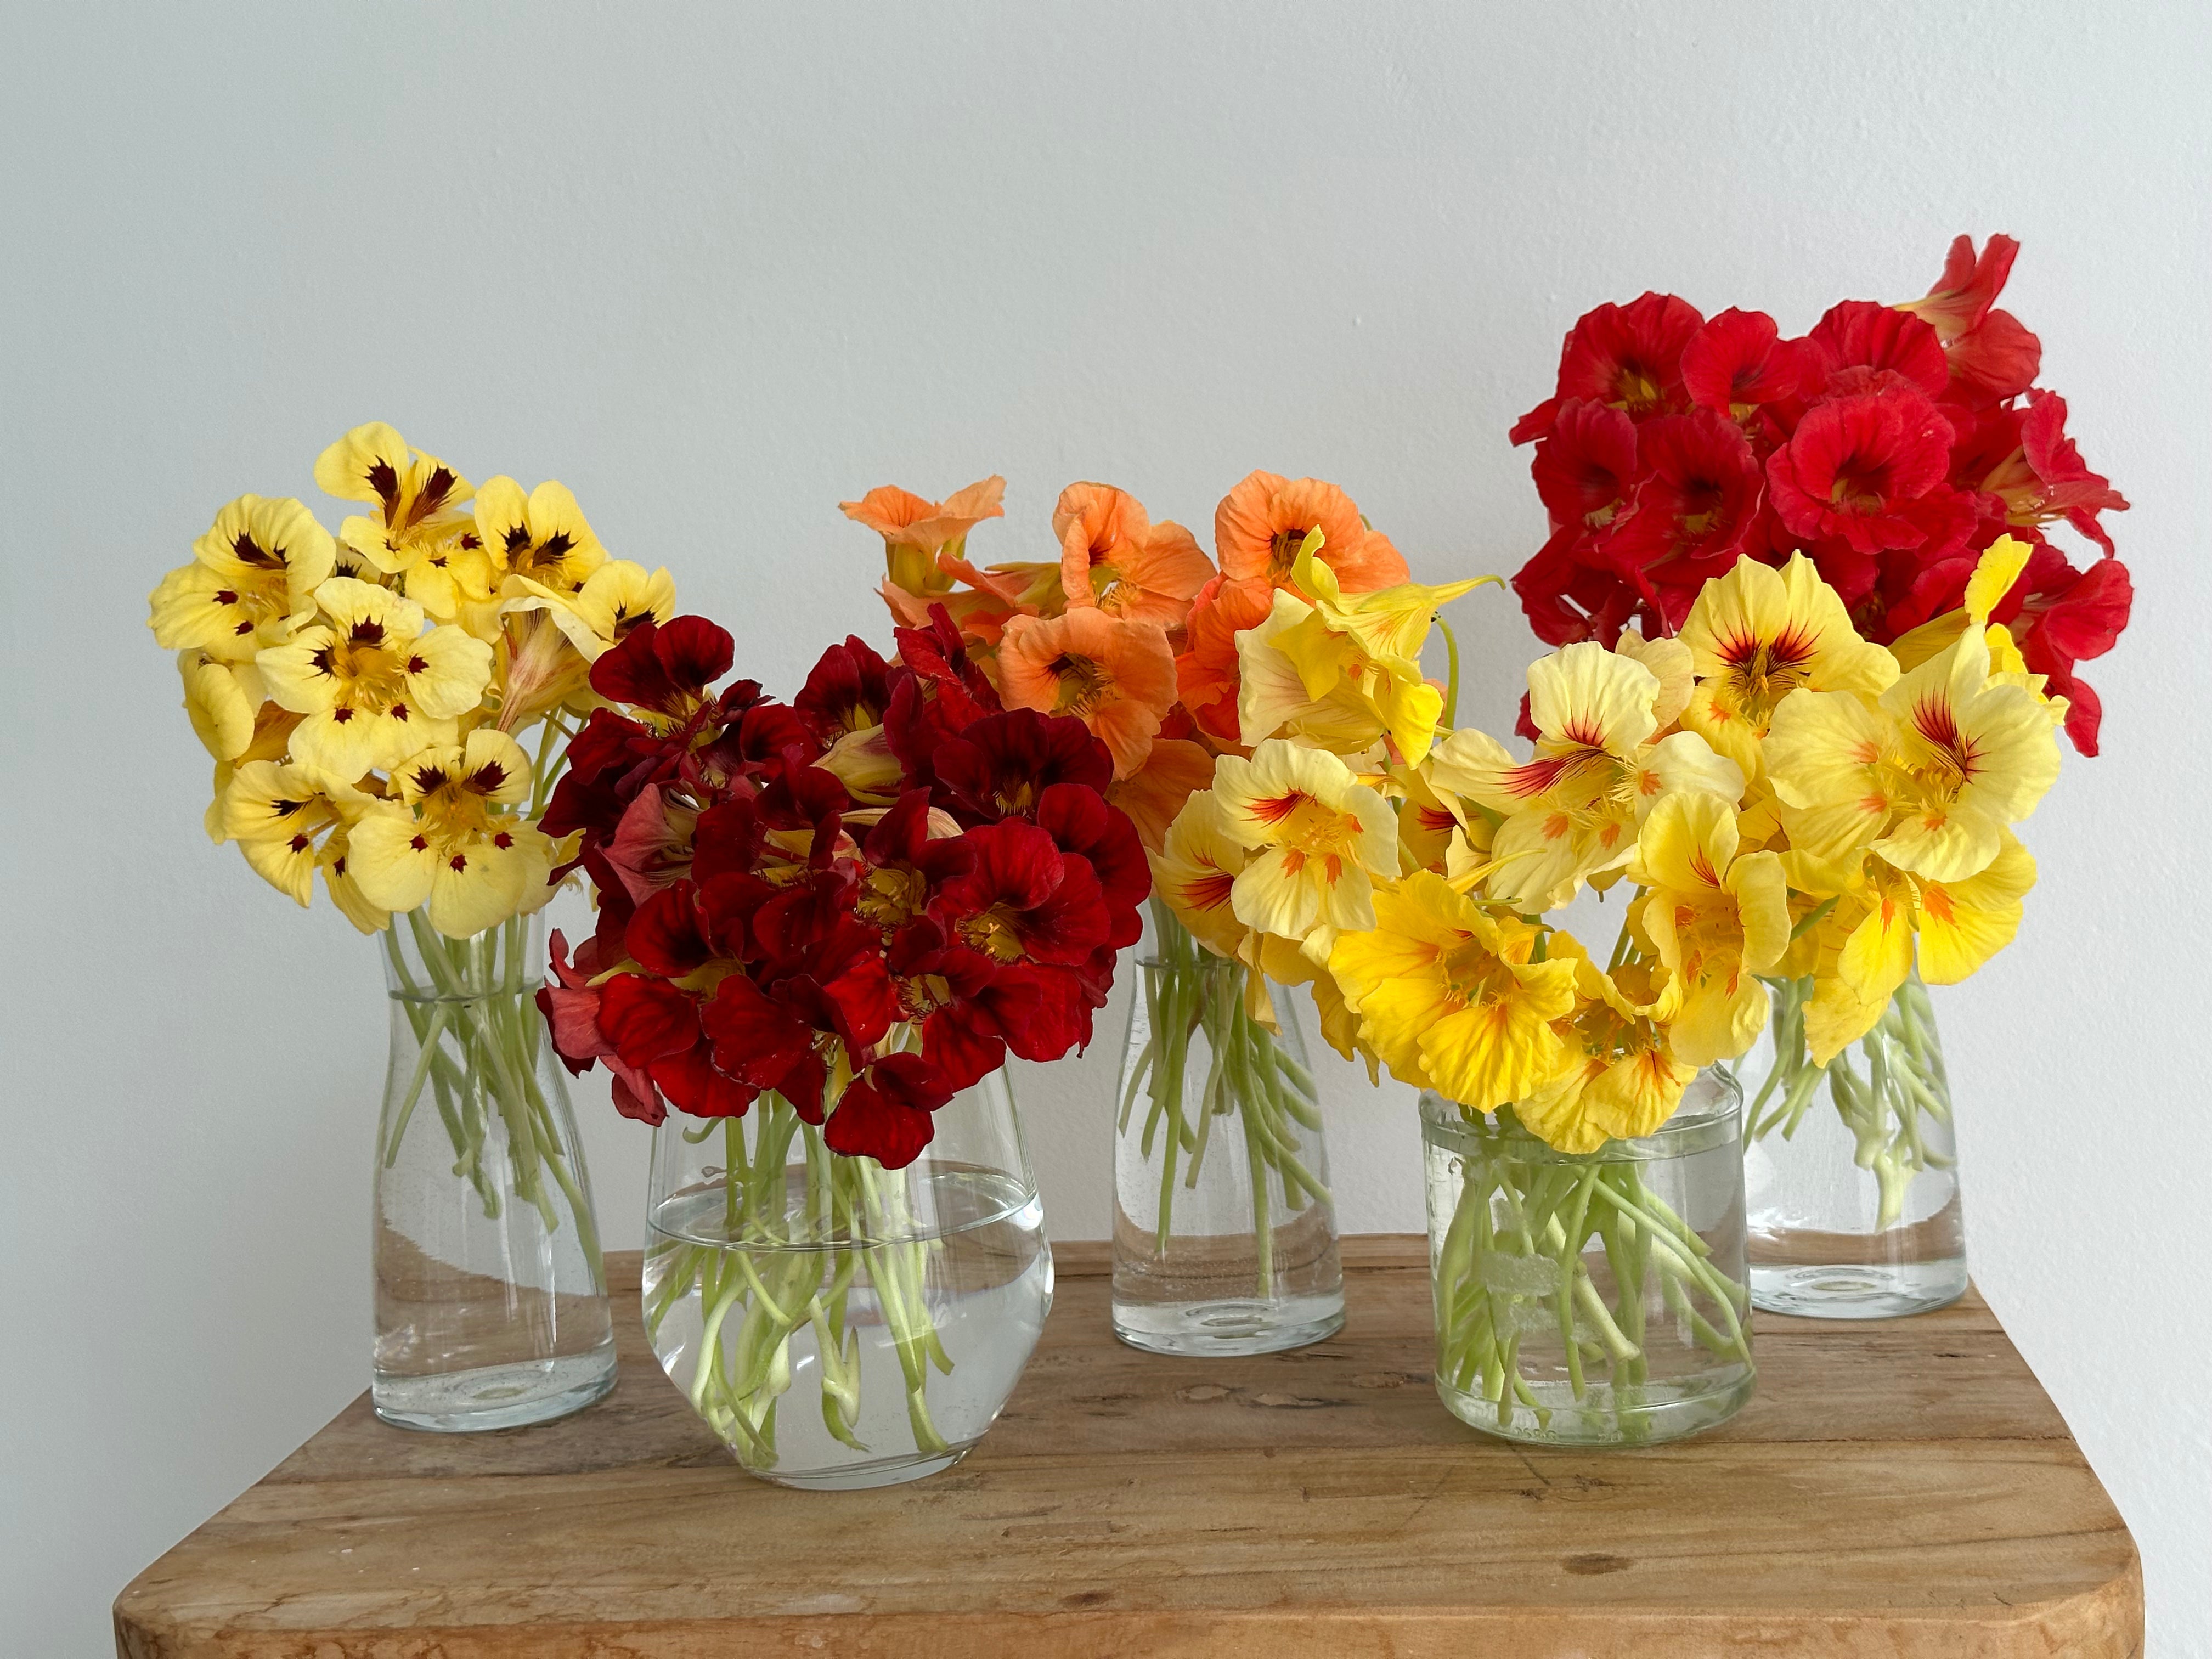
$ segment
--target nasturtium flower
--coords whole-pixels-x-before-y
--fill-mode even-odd
[[[649,573],[634,561],[609,560],[587,576],[580,587],[568,591],[526,576],[520,580],[520,593],[504,601],[503,611],[543,609],[586,662],[594,661],[648,617],[663,625],[674,617],[676,595],[672,579],[665,566]]]
[[[384,925],[382,912],[362,901],[346,867],[349,827],[377,805],[374,798],[313,766],[256,758],[238,765],[221,799],[224,838],[236,841],[254,871],[304,908],[310,902],[313,876],[319,866],[334,900],[361,932],[376,932]]]
[[[1900,679],[1875,702],[1851,693],[1802,691],[1784,702],[1765,746],[1766,763],[1794,846],[1820,859],[1841,860],[1869,846],[1893,865],[1937,881],[1956,881],[1984,869],[1999,851],[2006,828],[2027,817],[2057,776],[2059,764],[2053,724],[2036,694],[2024,684],[1992,678],[1987,639],[1970,629],[1942,653]]]
[[[1099,609],[1086,607],[1053,619],[1018,617],[1008,621],[996,661],[1000,691],[1006,706],[1079,718],[1111,752],[1116,778],[1128,778],[1145,765],[1164,716],[1176,701],[1175,663],[1164,631],[1156,623],[1117,618]]]
[[[1232,883],[1231,909],[1237,920],[1262,933],[1305,941],[1317,928],[1356,931],[1374,927],[1374,878],[1395,877],[1399,866],[1395,814],[1378,791],[1360,782],[1340,757],[1280,739],[1260,743],[1249,759],[1224,755],[1217,761],[1213,789],[1224,831],[1255,854]]]
[[[1528,671],[1530,717],[1539,733],[1534,757],[1517,763],[1498,740],[1472,727],[1456,731],[1437,749],[1430,769],[1431,783],[1502,816],[1491,845],[1488,896],[1528,914],[1567,903],[1584,882],[1602,878],[1626,866],[1634,854],[1638,828],[1657,801],[1672,791],[1710,794],[1733,807],[1745,788],[1744,773],[1693,732],[1676,732],[1653,742],[1663,682],[1642,659],[1583,641],[1538,659]],[[1668,653],[1637,642],[1672,672]]]
[[[543,832],[513,809],[529,799],[530,761],[512,738],[494,729],[470,732],[464,744],[424,749],[393,769],[400,799],[374,803],[350,830],[349,872],[369,902],[398,913],[425,904],[431,926],[450,938],[468,938],[519,914],[530,914],[550,900],[553,844]]]
[[[254,738],[258,714],[267,700],[261,675],[253,663],[228,663],[203,647],[179,652],[178,665],[183,685],[185,707],[193,729],[212,758],[219,762],[235,762],[246,754]]]
[[[1234,882],[1251,861],[1252,852],[1225,828],[1219,799],[1209,790],[1193,793],[1168,828],[1163,850],[1149,855],[1154,890],[1195,938],[1220,957],[1235,957],[1249,930],[1232,909]]]
[[[1822,580],[1811,561],[1797,553],[1779,571],[1747,557],[1702,589],[1678,635],[1692,654],[1697,688],[1681,714],[1683,723],[1753,776],[1759,768],[1759,745],[1782,701],[1794,690],[1881,692],[1898,678],[1898,665],[1887,651],[1859,638],[1837,592]]]
[[[1354,677],[1341,672],[1352,643],[1331,637],[1327,663],[1314,663],[1315,679],[1310,686],[1306,665],[1280,647],[1283,641],[1297,638],[1316,614],[1314,607],[1289,587],[1273,590],[1271,608],[1265,620],[1237,634],[1237,726],[1242,741],[1255,744],[1280,734],[1340,755],[1358,754],[1375,747],[1388,729],[1388,716]],[[1436,697],[1436,712],[1441,711],[1441,695]]]
[[[1917,938],[1919,971],[1929,983],[1954,983],[1972,975],[2014,939],[2024,913],[2023,900],[2036,881],[2035,860],[2008,830],[1990,864],[1963,880],[1936,881],[1895,868],[1876,854],[1857,860],[1828,925],[1844,937],[1832,963],[1823,958],[1814,969],[1814,994],[1807,1007],[1807,1041],[1814,1062],[1823,1065],[1874,1027],[1914,964]]]
[[[1407,581],[1409,574],[1405,560],[1387,538],[1369,529],[1355,502],[1338,486],[1312,478],[1292,480],[1257,470],[1241,481],[1218,505],[1215,523],[1216,553],[1224,579],[1231,582],[1261,578],[1278,586],[1289,582],[1298,552],[1316,529],[1323,534],[1319,557],[1334,568],[1345,592],[1363,592]]]
[[[325,620],[299,631],[289,643],[264,651],[255,659],[272,700],[305,718],[292,736],[294,758],[351,781],[373,769],[395,767],[420,748],[453,741],[455,718],[477,707],[491,677],[491,648],[450,623],[425,629],[422,610],[394,592],[356,579],[335,576],[316,589],[315,600]]]
[[[374,503],[374,514],[349,516],[341,525],[339,541],[380,572],[404,576],[408,596],[441,619],[453,620],[463,599],[484,599],[490,592],[491,567],[464,507],[472,491],[467,480],[437,458],[414,452],[388,423],[373,422],[355,428],[327,448],[315,463],[317,485],[338,499]]]
[[[572,492],[557,482],[543,482],[526,496],[517,480],[503,476],[489,480],[477,493],[474,508],[475,530],[500,577],[502,595],[528,593],[525,581],[558,592],[574,592],[606,562],[606,554],[585,519]]]
[[[211,528],[194,543],[194,562],[169,573],[150,596],[149,626],[163,648],[202,650],[225,662],[248,662],[264,647],[281,644],[314,613],[314,590],[331,575],[336,561],[336,544],[299,501],[248,495],[240,496],[220,510]]]
[[[1183,624],[1194,596],[1217,573],[1188,528],[1170,520],[1153,525],[1142,505],[1125,491],[1103,484],[1079,482],[1062,490],[1051,521],[1063,551],[1059,572],[1066,604],[1070,608],[1096,607],[1115,616],[1176,629]]]
[[[957,492],[937,503],[894,486],[882,486],[870,491],[860,500],[840,504],[848,517],[876,531],[884,540],[890,583],[908,595],[926,598],[951,592],[955,575],[939,567],[940,552],[956,560],[963,557],[969,532],[984,520],[1003,516],[1004,477],[994,475]],[[921,621],[915,625],[927,626],[927,605],[923,605]]]
[[[1646,963],[1630,963],[1609,973],[1596,967],[1571,937],[1554,932],[1547,942],[1549,954],[1574,961],[1577,1002],[1571,1014],[1554,1024],[1571,1052],[1572,1063],[1558,1079],[1514,1103],[1516,1121],[1557,1150],[1576,1155],[1596,1152],[1610,1139],[1631,1139],[1653,1133],[1671,1116],[1698,1068],[1674,1054],[1670,1029],[1656,1013],[1666,975]]]
[[[1432,873],[1418,872],[1374,894],[1375,927],[1341,933],[1334,941],[1328,966],[1359,1020],[1360,1037],[1403,1082],[1431,1088],[1480,1113],[1524,1100],[1556,1081],[1576,1059],[1554,1024],[1576,1006],[1576,962],[1570,957],[1534,961],[1540,930],[1510,916],[1498,916]]]
[[[1791,926],[1786,883],[1779,855],[1769,850],[1741,854],[1733,805],[1710,795],[1686,792],[1662,797],[1639,832],[1636,878],[1649,890],[1640,906],[1642,926],[1672,977],[1658,1002],[1675,1057],[1694,1066],[1734,1057],[1747,1050],[1764,1027],[1770,1002],[1758,975],[1771,969],[1788,949]]]

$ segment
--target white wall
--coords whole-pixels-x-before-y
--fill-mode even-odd
[[[1033,558],[1062,483],[1104,477],[1203,531],[1218,495],[1253,465],[1340,480],[1431,579],[1511,568],[1538,544],[1541,514],[1506,425],[1547,392],[1561,331],[1589,304],[1656,287],[1808,325],[1833,298],[1917,295],[1955,232],[2010,231],[2026,244],[2008,303],[2037,330],[2085,451],[2137,504],[2113,523],[2142,598],[2120,655],[2092,672],[2109,708],[2104,758],[2075,763],[2028,830],[2044,875],[2019,944],[1941,1007],[1960,1091],[1975,1271],[2113,1492],[2147,1556],[2154,1656],[2212,1653],[2206,1315],[2205,872],[2208,569],[2208,25],[2199,7],[1574,4],[898,8],[383,7],[9,8],[0,26],[0,509],[6,649],[5,1139],[0,1149],[0,1608],[10,1652],[89,1659],[117,1588],[342,1405],[364,1382],[368,1152],[385,1036],[373,953],[327,908],[301,916],[198,831],[207,770],[142,620],[144,593],[234,493],[312,494],[313,455],[347,426],[380,417],[471,471],[568,481],[615,552],[675,570],[685,603],[733,626],[751,672],[787,691],[823,641],[886,628],[868,593],[880,553],[836,504],[885,480],[935,494],[1001,470],[1010,511],[977,549]],[[1117,1012],[1089,1057],[1018,1081],[1059,1233],[1098,1236]],[[1419,1225],[1411,1101],[1340,1081],[1333,1136],[1349,1227]],[[1531,638],[1494,592],[1462,605],[1479,667],[1471,711],[1505,724]],[[583,1093],[608,1233],[635,1243],[646,1137]]]

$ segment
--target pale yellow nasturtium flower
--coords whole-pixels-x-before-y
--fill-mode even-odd
[[[557,707],[586,713],[599,702],[588,688],[591,665],[646,619],[665,624],[675,613],[674,585],[665,568],[648,573],[633,562],[615,560],[603,563],[574,592],[554,588],[527,577],[516,578],[497,606],[499,627],[492,640],[495,653],[494,682],[500,697],[499,729],[520,731]]]
[[[211,528],[194,543],[194,562],[169,573],[149,597],[149,626],[163,648],[203,650],[223,662],[249,662],[264,647],[282,644],[313,616],[315,589],[331,575],[337,552],[332,539],[300,501],[241,495],[220,510]]]
[[[486,600],[493,589],[493,567],[465,507],[473,489],[465,477],[435,457],[412,451],[395,428],[380,422],[356,427],[322,453],[314,467],[318,486],[338,499],[374,503],[374,514],[349,516],[341,526],[338,541],[380,573],[402,577],[408,597],[440,620],[455,620],[463,602]]]
[[[1190,795],[1167,829],[1161,851],[1148,854],[1155,894],[1165,902],[1194,937],[1217,956],[1236,957],[1249,929],[1234,914],[1231,902],[1235,881],[1251,861],[1252,852],[1224,827],[1220,802],[1211,790],[1200,790]]]
[[[2008,627],[1990,621],[1990,613],[2011,589],[2025,568],[2033,549],[2011,537],[2001,537],[1983,552],[1966,587],[1960,608],[1936,617],[1896,640],[1888,647],[1905,671],[1914,670],[1949,646],[1971,628],[1981,629],[1990,657],[1990,678],[1996,683],[2019,684],[2032,692],[2055,726],[2063,726],[2070,700],[2046,695],[2047,676],[2029,673],[2024,659]]]
[[[1683,792],[1662,798],[1642,828],[1633,876],[1647,890],[1639,911],[1642,927],[1671,976],[1656,1005],[1676,1058],[1694,1066],[1735,1057],[1747,1050],[1764,1028],[1769,1011],[1768,994],[1758,976],[1775,968],[1790,945],[1791,924],[1787,885],[1780,857],[1771,850],[1740,854],[1735,809],[1710,795]]]
[[[204,829],[217,845],[230,838],[225,826],[224,797],[237,768],[250,760],[282,760],[301,717],[267,700],[262,676],[254,663],[226,663],[202,648],[178,653],[185,707],[194,731],[216,763],[212,799],[204,816]]]
[[[356,579],[331,578],[315,591],[323,621],[300,630],[289,643],[264,651],[256,659],[272,701],[305,717],[290,738],[294,758],[349,781],[372,769],[392,768],[424,746],[453,742],[457,718],[479,706],[492,672],[491,648],[450,623],[426,629],[422,608],[392,591]]]
[[[1674,1054],[1669,1028],[1656,1016],[1665,971],[1648,963],[1632,963],[1607,974],[1589,959],[1577,941],[1557,933],[1548,940],[1551,954],[1575,961],[1577,1003],[1571,1015],[1554,1024],[1567,1043],[1573,1062],[1559,1078],[1513,1105],[1519,1123],[1557,1150],[1576,1155],[1596,1152],[1610,1139],[1631,1139],[1653,1133],[1672,1115],[1698,1068]]]
[[[1562,1077],[1576,1057],[1553,1024],[1574,1009],[1576,965],[1571,957],[1532,961],[1539,930],[1462,895],[1441,877],[1422,871],[1376,891],[1375,927],[1336,938],[1328,968],[1358,1018],[1361,1039],[1402,1081],[1436,1091],[1480,1113],[1524,1100]]]
[[[1765,745],[1765,764],[1794,848],[1833,862],[1869,847],[1893,866],[1936,881],[1956,881],[1977,872],[1997,855],[2007,828],[2029,817],[2059,773],[2054,724],[2035,692],[2018,682],[1992,678],[1986,637],[1970,629],[1874,700],[1852,693],[1800,691],[1784,702]]]
[[[554,857],[551,840],[513,808],[529,797],[531,770],[528,757],[508,735],[487,727],[470,733],[464,745],[422,750],[394,770],[399,799],[374,803],[351,829],[349,868],[368,902],[398,913],[425,904],[430,926],[448,937],[465,938],[542,907],[553,895],[547,878]]]
[[[1566,904],[1583,883],[1624,868],[1634,854],[1638,827],[1656,802],[1670,791],[1709,793],[1733,806],[1744,789],[1744,775],[1735,763],[1716,753],[1695,733],[1677,732],[1654,741],[1663,683],[1644,662],[1594,643],[1580,643],[1540,659],[1528,670],[1531,718],[1540,733],[1532,759],[1517,763],[1496,738],[1471,727],[1455,731],[1437,747],[1429,764],[1431,784],[1502,815],[1491,844],[1488,896],[1530,915]]]
[[[1686,727],[1702,735],[1715,750],[1735,761],[1748,777],[1757,775],[1760,744],[1780,703],[1795,690],[1881,692],[1898,678],[1898,664],[1888,652],[1860,638],[1840,599],[1803,554],[1796,554],[1778,570],[1745,556],[1730,573],[1705,583],[1678,635],[1692,653],[1697,687],[1680,716]]]
[[[349,828],[379,803],[344,781],[311,766],[255,758],[239,764],[222,797],[224,838],[236,841],[255,872],[303,907],[309,905],[313,873],[319,868],[333,901],[361,933],[378,932],[386,924],[386,912],[363,900],[347,868]]]
[[[1929,983],[1953,984],[1970,976],[2014,938],[2024,912],[2023,900],[2037,879],[2034,859],[2008,830],[2002,833],[1997,854],[1981,871],[1958,881],[1936,881],[1898,869],[1875,854],[1861,854],[1845,872],[1824,878],[1812,862],[1791,859],[1792,875],[1813,889],[1838,885],[1835,909],[1818,925],[1828,942],[1808,966],[1816,988],[1806,1011],[1807,1045],[1815,1063],[1823,1065],[1875,1026],[1914,965],[1916,939],[1919,971]]]
[[[1249,760],[1224,755],[1216,763],[1213,787],[1224,833],[1255,854],[1232,883],[1231,911],[1239,921],[1262,933],[1304,942],[1318,960],[1326,959],[1327,937],[1316,930],[1359,930],[1374,927],[1374,880],[1395,876],[1399,865],[1395,814],[1378,791],[1360,782],[1340,757],[1278,738],[1260,743]]]
[[[476,528],[501,579],[502,592],[526,592],[521,580],[564,593],[579,590],[608,558],[568,488],[555,481],[543,482],[526,495],[517,480],[501,475],[489,481],[478,490],[475,503]]]

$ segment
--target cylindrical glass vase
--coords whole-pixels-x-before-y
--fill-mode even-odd
[[[394,915],[381,943],[389,997],[390,1048],[374,1177],[374,1329],[371,1400],[379,1417],[398,1426],[447,1432],[511,1428],[562,1416],[600,1399],[614,1386],[617,1370],[590,1186],[562,1070],[534,1000],[546,955],[538,918],[516,918],[469,939],[438,935],[420,912]]]
[[[1054,1294],[1052,1259],[1007,1079],[995,1072],[937,1111],[934,1139],[914,1164],[890,1170],[871,1158],[839,1156],[781,1095],[764,1093],[741,1119],[670,1118],[656,1129],[643,1278],[643,1314],[648,1337],[665,1371],[747,1471],[774,1484],[820,1490],[865,1489],[915,1480],[953,1465],[976,1443],[1006,1403],[1037,1341]]]
[[[1474,1428],[1514,1441],[1585,1446],[1644,1445],[1696,1434],[1730,1418],[1751,1398],[1754,1377],[1745,1266],[1739,1095],[1728,1073],[1710,1067],[1692,1082],[1675,1115],[1656,1133],[1579,1156],[1556,1152],[1518,1125],[1510,1111],[1474,1118],[1431,1091],[1420,1097],[1437,1349],[1436,1387],[1445,1408]]]
[[[1302,1030],[1303,991],[1268,987],[1274,1030],[1255,1018],[1247,1000],[1247,969],[1207,951],[1156,902],[1138,951],[1138,970],[1120,1083],[1112,1297],[1113,1329],[1122,1341],[1154,1352],[1243,1356],[1304,1346],[1333,1335],[1345,1322],[1342,1277],[1319,1104]]]
[[[1969,1284],[1948,1079],[1929,993],[1916,972],[1899,987],[1881,1019],[1862,1041],[1820,1067],[1807,1051],[1805,1014],[1813,981],[1769,981],[1773,1009],[1766,1031],[1738,1068],[1748,1097],[1746,1160],[1752,1291],[1755,1305],[1777,1312],[1835,1319],[1883,1318],[1928,1311],[1955,1302]]]

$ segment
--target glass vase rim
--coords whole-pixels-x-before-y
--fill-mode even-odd
[[[1686,1157],[1739,1137],[1743,1091],[1731,1071],[1723,1064],[1704,1066],[1689,1088],[1710,1080],[1718,1097],[1709,1103],[1692,1107],[1686,1100],[1667,1121],[1646,1136],[1609,1139],[1595,1152],[1572,1154],[1553,1148],[1524,1127],[1502,1126],[1493,1112],[1470,1121],[1464,1108],[1432,1089],[1421,1090],[1418,1102],[1425,1142],[1461,1152],[1494,1152],[1501,1139],[1527,1161],[1578,1164],[1657,1162]]]

